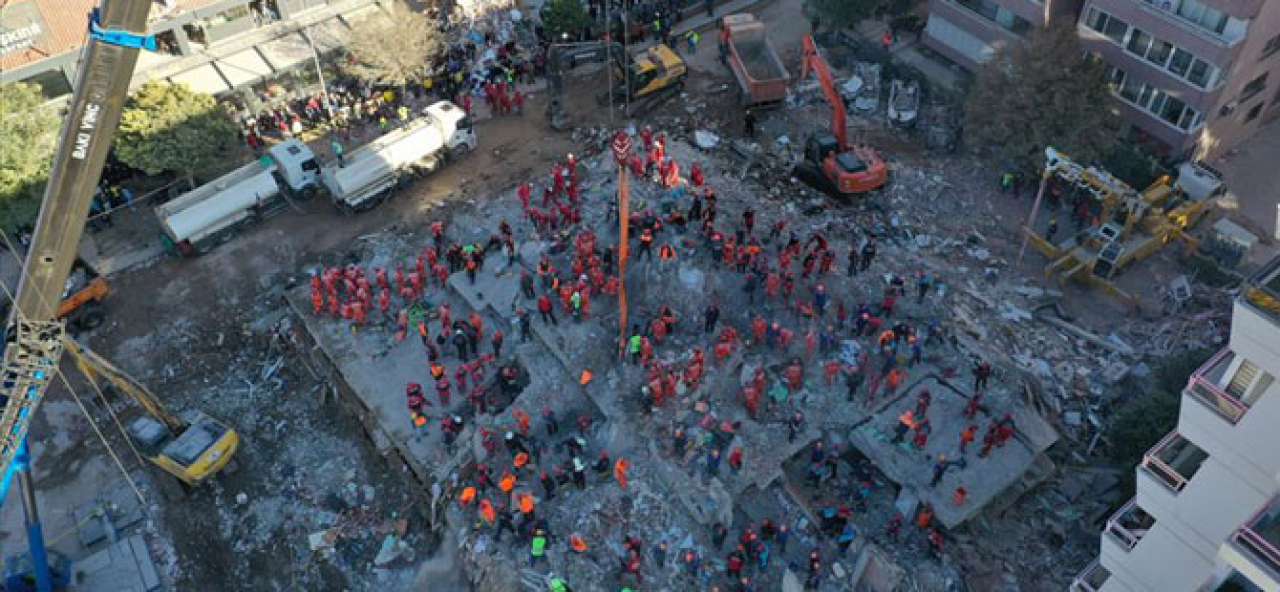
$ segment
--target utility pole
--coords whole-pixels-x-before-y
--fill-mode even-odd
[[[304,27],[301,31],[308,44],[314,63],[324,99],[324,105],[327,113],[332,120],[333,112],[331,100],[332,99],[327,91],[327,88],[316,48],[310,33],[310,26]]]
[[[611,12],[611,7],[614,0],[604,0],[605,6],[605,37],[608,39],[605,45],[606,59],[606,64],[608,83],[609,105],[609,120],[612,127],[614,121],[613,92],[614,85],[613,81],[611,60],[609,58],[612,54],[611,50],[612,44],[616,42],[612,37],[611,33],[612,29]]]

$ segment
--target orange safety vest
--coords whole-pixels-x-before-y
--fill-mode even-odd
[[[889,372],[887,379],[888,384],[890,388],[897,388],[902,382],[906,373],[899,368],[895,368]]]
[[[629,462],[624,459],[618,459],[615,464],[614,471],[615,477],[621,487],[626,488],[628,482],[626,473],[629,467]]]
[[[668,244],[664,244],[659,248],[658,253],[661,260],[667,261],[674,260],[676,256],[675,248]]]
[[[522,493],[518,495],[520,511],[525,514],[531,514],[534,509],[534,502],[532,496],[526,493]]]
[[[480,502],[479,507],[480,513],[483,519],[488,523],[492,524],[496,518],[496,514],[492,505],[486,498]]]
[[[477,491],[475,487],[467,486],[462,492],[459,498],[460,505],[467,506],[475,498]]]
[[[516,479],[513,475],[508,474],[501,479],[499,483],[499,487],[501,491],[506,492],[510,492],[514,487]]]
[[[577,534],[571,534],[569,541],[573,551],[580,553],[587,552],[587,545],[583,539]]]
[[[527,463],[529,459],[529,455],[523,452],[516,454],[514,461],[514,465],[517,469],[522,467]]]

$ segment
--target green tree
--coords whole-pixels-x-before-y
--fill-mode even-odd
[[[0,227],[8,231],[33,221],[38,213],[51,162],[60,122],[56,109],[42,105],[45,100],[38,85],[19,83],[0,86]]]
[[[1176,426],[1182,390],[1191,374],[1213,353],[1209,350],[1199,349],[1186,351],[1166,357],[1154,370],[1149,379],[1127,381],[1124,390],[1126,402],[1117,409],[1105,431],[1109,443],[1108,456],[1125,471],[1124,486],[1127,491],[1132,491],[1134,473],[1131,469],[1137,465],[1148,450]]]
[[[576,40],[579,33],[582,29],[590,24],[590,20],[580,0],[551,0],[542,8],[541,17],[544,28],[544,33],[549,41],[556,42],[561,41],[563,36],[567,35],[570,40]]]
[[[184,84],[153,81],[146,84],[130,97],[126,103],[116,137],[115,154],[122,163],[153,176],[168,173],[176,173],[188,176],[215,168],[226,159],[237,143],[237,128],[225,110],[210,94],[194,92]]]
[[[426,79],[431,73],[434,61],[443,45],[443,36],[436,20],[424,13],[414,11],[401,2],[387,4],[385,10],[357,23],[345,46],[351,58],[344,67],[349,73],[364,80],[400,87]]]
[[[853,27],[873,15],[882,4],[881,0],[805,0],[805,12],[811,20],[832,29],[839,29]]]
[[[1079,163],[1094,163],[1109,153],[1118,140],[1118,125],[1108,106],[1111,100],[1104,64],[1084,55],[1079,47],[1074,24],[1062,23],[1033,33],[1028,43],[1013,43],[1000,48],[978,72],[965,104],[965,133],[971,146],[994,148],[999,158],[1028,173],[1035,173],[1044,167],[1043,149],[1052,145]]]

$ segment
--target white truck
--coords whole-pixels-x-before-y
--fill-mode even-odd
[[[298,140],[288,140],[270,148],[271,165],[256,161],[156,207],[155,212],[167,238],[182,256],[204,253],[242,227],[282,209],[288,199],[307,199],[322,192],[327,194],[342,212],[366,211],[379,204],[413,174],[432,172],[453,156],[476,148],[476,138],[470,119],[462,109],[447,101],[440,101],[424,109],[420,117],[364,146],[345,155],[343,167],[334,162],[322,166],[308,145]]]

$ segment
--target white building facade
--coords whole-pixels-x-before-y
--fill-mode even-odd
[[[1233,305],[1231,336],[1227,347],[1214,355],[1190,376],[1182,395],[1177,428],[1149,450],[1137,470],[1136,496],[1109,519],[1102,533],[1100,557],[1084,569],[1072,584],[1071,592],[1280,592],[1280,384],[1275,380],[1280,374],[1280,258],[1276,258],[1248,280]]]

